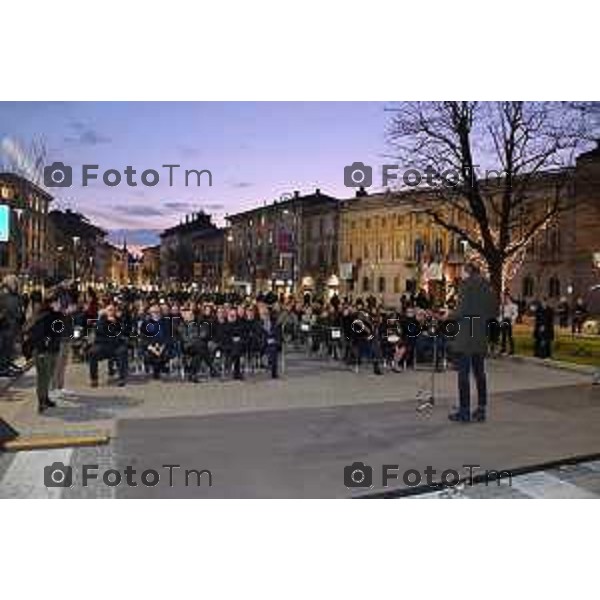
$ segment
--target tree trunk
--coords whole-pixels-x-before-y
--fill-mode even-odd
[[[490,281],[491,286],[496,297],[497,301],[500,305],[502,292],[502,285],[503,263],[501,259],[495,257],[487,259]]]

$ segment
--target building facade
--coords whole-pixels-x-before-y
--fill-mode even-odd
[[[464,248],[457,237],[441,227],[433,223],[425,211],[428,198],[422,192],[384,193],[370,195],[361,190],[354,198],[345,201],[341,204],[339,255],[341,291],[343,295],[356,298],[373,295],[387,306],[397,306],[402,295],[423,289],[427,292],[439,297],[445,295],[448,284],[455,279],[464,258]]]
[[[578,297],[583,298],[593,312],[600,313],[600,292],[592,288],[600,283],[600,142],[596,148],[579,156],[574,167],[561,174],[560,181],[554,184],[550,174],[541,180],[538,188],[539,202],[557,193],[564,194],[564,210],[535,236],[529,245],[523,259],[509,284],[512,295],[527,302],[536,299],[546,298],[551,304],[556,304],[562,296],[572,303]]]
[[[47,277],[52,269],[52,262],[48,254],[49,244],[48,210],[53,198],[46,192],[22,176],[12,173],[0,173],[0,205],[6,218],[7,241],[0,241],[0,275],[11,273],[35,280]]]
[[[163,282],[194,284],[202,291],[208,292],[221,290],[225,234],[224,230],[212,223],[210,215],[200,212],[186,216],[184,221],[178,225],[165,230],[161,235],[160,252],[160,271]]]
[[[90,222],[83,214],[68,209],[64,211],[54,210],[48,214],[49,226],[49,256],[52,262],[52,272],[55,280],[79,280],[87,285],[104,280],[106,276],[106,269],[102,255],[104,242],[107,235],[106,231]]]
[[[387,305],[397,305],[402,294],[422,289],[441,300],[450,292],[466,259],[477,258],[460,237],[435,223],[426,211],[435,197],[426,189],[415,191],[390,192],[370,195],[360,190],[354,198],[342,202],[339,223],[339,257],[341,289],[344,294],[355,296],[374,295]],[[520,211],[516,213],[514,231],[525,230],[541,216],[546,215],[557,198],[561,208],[556,215],[548,219],[535,235],[513,259],[506,262],[505,283],[513,298],[527,302],[544,298],[555,305],[562,296],[571,302],[581,296],[593,312],[600,313],[600,290],[593,289],[600,284],[600,143],[597,148],[579,156],[573,167],[539,174],[527,187],[527,197],[523,199]],[[474,226],[456,211],[449,220],[467,231],[473,231]],[[485,196],[491,200],[498,201],[493,190],[485,188]]]
[[[338,286],[337,245],[339,226],[339,201],[317,189],[314,193],[305,195],[296,192],[288,198],[261,206],[251,210],[227,216],[228,228],[226,238],[224,282],[226,288],[246,293],[271,291],[288,293],[293,292],[320,294],[336,291]]]
[[[142,249],[142,276],[141,276],[143,285],[156,285],[160,283],[160,245],[156,245],[148,247]]]

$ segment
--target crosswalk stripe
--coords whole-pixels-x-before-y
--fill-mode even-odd
[[[591,470],[595,472],[599,472],[600,474],[600,460],[596,460],[598,461],[593,461],[585,463],[584,462],[584,467]]]
[[[0,498],[27,498],[36,499],[61,498],[63,487],[46,487],[44,483],[44,468],[56,462],[61,462],[68,467],[73,453],[73,448],[59,448],[61,449],[26,451],[18,452],[11,463],[0,482]]]
[[[513,481],[513,487],[523,493],[532,498],[551,498],[556,499],[583,498],[598,498],[598,496],[590,491],[572,484],[546,472],[540,472],[516,477]]]

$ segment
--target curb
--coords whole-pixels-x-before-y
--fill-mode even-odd
[[[520,355],[512,355],[505,358],[518,362],[531,364],[544,367],[551,369],[569,371],[592,376],[598,371],[598,368],[592,365],[586,365],[549,359],[543,359]]]
[[[0,443],[0,451],[11,452],[34,450],[41,450],[71,447],[81,447],[103,445],[108,444],[110,440],[110,436],[103,434],[92,434],[88,435],[71,436],[57,435],[43,435],[21,436],[11,440]]]
[[[431,486],[426,484],[410,487],[397,488],[362,494],[354,497],[354,499],[382,499],[416,497],[423,494],[439,492],[454,488],[460,485],[467,485],[472,486],[497,480],[502,479],[505,474],[509,474],[510,479],[520,476],[566,466],[573,466],[582,463],[600,460],[600,452],[588,454],[571,456],[542,462],[509,469],[496,469],[493,477],[489,474],[475,475],[471,478],[461,477],[456,486],[445,487],[441,484]]]

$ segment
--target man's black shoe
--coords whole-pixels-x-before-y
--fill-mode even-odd
[[[56,407],[56,403],[49,399],[49,398],[45,398],[39,401],[38,409],[38,412],[41,413],[45,411],[47,409]]]
[[[470,422],[470,418],[468,414],[465,414],[459,411],[455,412],[448,415],[448,419],[451,421],[455,422],[459,422],[466,423]]]
[[[125,387],[126,385],[126,381],[123,379],[119,379],[117,383],[117,386],[120,387]]]
[[[486,414],[485,409],[479,407],[472,413],[471,418],[472,421],[480,422],[484,422],[486,419]]]

